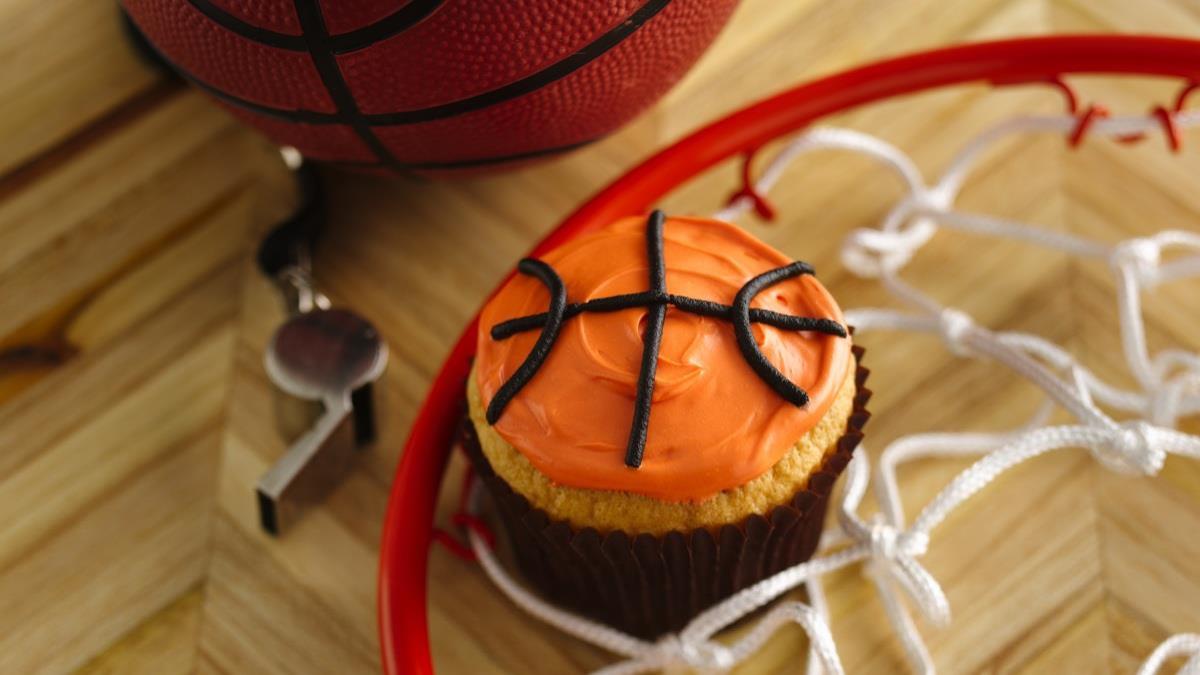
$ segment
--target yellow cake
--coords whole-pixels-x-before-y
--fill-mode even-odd
[[[526,260],[482,310],[476,360],[465,390],[470,418],[464,442],[490,493],[524,576],[548,598],[638,635],[652,637],[681,627],[692,615],[728,594],[813,555],[830,487],[861,437],[869,391],[861,387],[866,376],[839,307],[806,263],[796,262],[730,224],[702,218],[668,218],[657,211],[648,217],[628,218],[574,240],[536,260]]]

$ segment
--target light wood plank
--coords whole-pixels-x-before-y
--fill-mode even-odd
[[[0,4],[0,61],[6,65],[0,71],[0,99],[5,100],[5,111],[0,117],[0,175],[5,174],[79,132],[88,125],[149,89],[156,79],[153,70],[140,62],[128,45],[121,27],[116,3],[87,0],[9,0]]]
[[[189,591],[122,638],[102,654],[79,670],[80,675],[183,675],[194,672],[196,655],[195,644],[203,603],[203,592],[201,586]]]

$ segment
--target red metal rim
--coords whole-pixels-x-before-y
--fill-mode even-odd
[[[672,189],[715,164],[736,155],[750,153],[771,140],[803,128],[819,118],[869,102],[947,85],[981,81],[997,84],[1052,82],[1061,86],[1060,76],[1074,74],[1126,74],[1176,77],[1190,83],[1200,80],[1200,41],[1150,36],[1081,35],[1014,39],[957,46],[885,60],[802,84],[736,112],[695,132],[653,156],[602,190],[550,233],[530,253],[536,256],[574,237],[626,215],[641,213]],[[433,673],[428,637],[426,588],[428,551],[432,537],[437,495],[458,422],[463,414],[461,399],[473,352],[478,316],[465,328],[436,377],[414,423],[392,486],[383,532],[378,583],[378,610],[383,669],[389,675]]]

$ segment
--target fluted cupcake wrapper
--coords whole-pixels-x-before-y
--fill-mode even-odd
[[[464,427],[464,445],[479,477],[489,493],[521,573],[528,583],[549,601],[647,640],[681,629],[700,612],[728,596],[782,570],[808,560],[817,550],[832,486],[863,438],[862,428],[870,417],[866,407],[872,392],[864,386],[870,371],[861,365],[864,350],[857,345],[852,348],[857,361],[855,406],[834,452],[786,504],[775,507],[766,514],[749,516],[740,523],[655,536],[614,531],[604,535],[591,528],[577,529],[533,507],[493,471],[481,449],[476,433],[469,420]]]

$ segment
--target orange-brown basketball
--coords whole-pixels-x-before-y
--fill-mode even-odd
[[[732,0],[122,0],[126,10],[154,48],[185,77],[280,144],[295,146],[311,158],[370,170],[440,172],[507,166],[561,153],[602,137],[642,111],[678,80],[716,36],[737,2]]]

